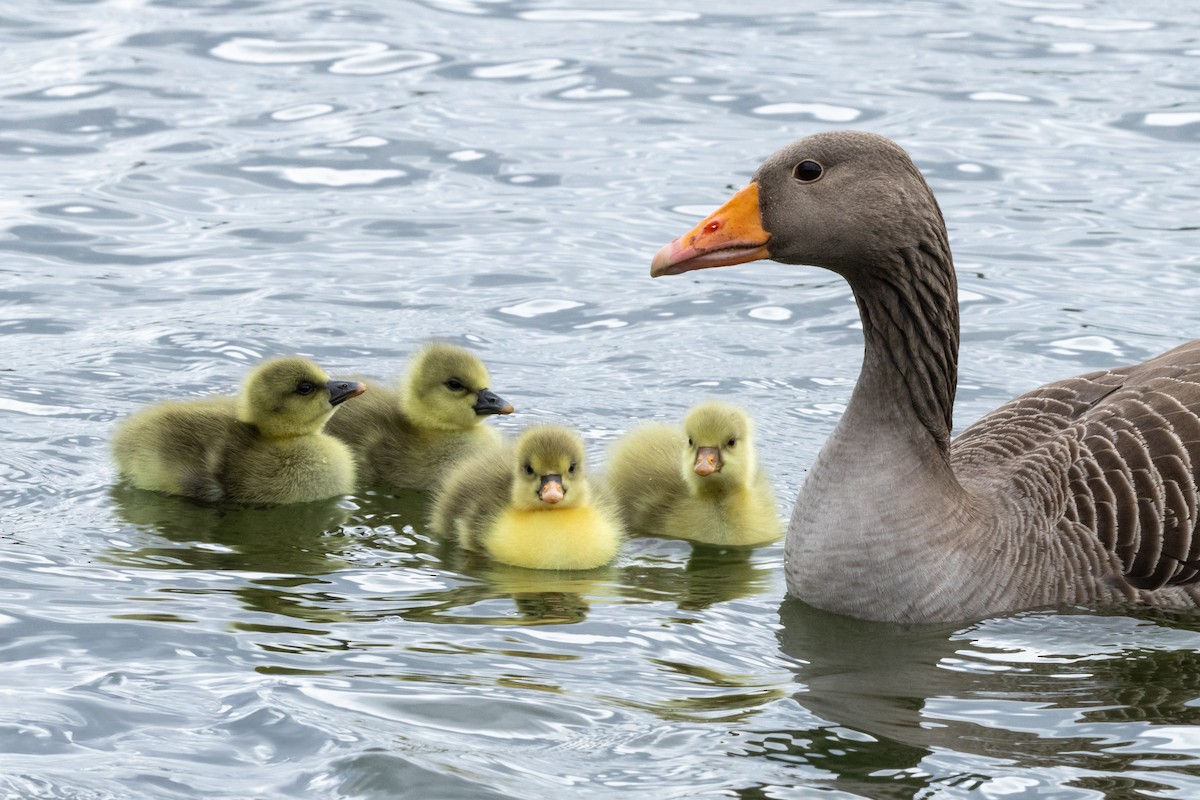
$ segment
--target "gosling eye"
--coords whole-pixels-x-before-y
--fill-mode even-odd
[[[813,182],[820,178],[823,174],[823,167],[817,162],[810,160],[806,160],[797,164],[793,170],[793,177],[800,182]]]
[[[530,463],[526,463],[523,468],[526,475],[530,476],[534,475],[534,469]]]
[[[688,446],[693,448],[694,444],[693,439],[689,437],[688,442]]]
[[[577,466],[575,462],[571,462],[569,466],[568,472],[571,474],[574,474],[576,470],[576,466]]]
[[[735,437],[731,437],[727,442],[727,446],[731,448],[735,446],[736,442],[736,438]]]
[[[304,396],[311,394],[316,388],[316,384],[309,381],[300,381],[295,388],[295,393]]]
[[[466,389],[465,385],[457,378],[451,378],[445,382],[445,386],[452,391],[458,392]]]

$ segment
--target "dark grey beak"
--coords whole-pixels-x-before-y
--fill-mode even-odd
[[[331,380],[325,384],[329,392],[331,405],[336,406],[348,399],[355,397],[366,391],[366,385],[358,382]]]
[[[477,415],[489,415],[493,414],[506,415],[514,412],[514,407],[489,389],[483,388],[477,394],[477,401],[473,407]]]

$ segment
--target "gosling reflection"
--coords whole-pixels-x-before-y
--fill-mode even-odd
[[[587,571],[550,571],[526,569],[498,563],[480,554],[442,544],[436,555],[442,566],[458,578],[452,587],[408,597],[413,606],[402,612],[406,619],[438,623],[500,625],[557,624],[582,622],[594,604],[671,602],[683,611],[699,612],[723,602],[778,590],[778,553],[769,548],[735,548],[693,544],[680,540],[643,538],[633,541],[624,563]]]
[[[317,576],[332,573],[346,565],[336,555],[345,542],[339,533],[351,514],[337,499],[262,508],[210,506],[179,497],[116,484],[109,492],[116,514],[127,523],[175,544],[155,543],[129,550],[111,549],[106,558],[115,563],[165,569],[235,570],[299,576]]]
[[[113,549],[105,556],[110,562],[162,569],[232,570],[256,574],[233,592],[246,608],[313,623],[368,622],[394,615],[420,622],[486,625],[559,625],[583,622],[596,605],[627,603],[669,603],[682,611],[701,612],[723,602],[779,590],[779,547],[743,548],[695,544],[675,539],[638,538],[618,564],[585,571],[534,570],[502,564],[440,538],[427,529],[430,495],[414,490],[363,493],[348,507],[335,501],[264,508],[220,508],[120,484],[109,492],[117,515],[129,524],[158,538],[141,541],[135,549]],[[343,579],[332,574],[365,570],[375,571],[398,589],[394,594],[382,589],[367,602],[350,607],[329,588]]]
[[[628,550],[635,557],[621,572],[622,595],[631,599],[646,600],[673,599],[681,611],[702,611],[720,603],[771,591],[780,570],[780,548],[731,547],[694,543],[672,539],[640,538],[631,542]]]
[[[586,618],[594,599],[611,594],[617,571],[612,567],[557,572],[522,568],[498,563],[479,553],[442,544],[443,565],[464,581],[443,590],[423,593],[409,599],[418,604],[403,613],[404,619],[437,623],[495,625],[533,625],[578,623]]]

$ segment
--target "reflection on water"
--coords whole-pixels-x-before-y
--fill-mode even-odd
[[[167,569],[204,569],[235,570],[317,576],[335,571],[346,564],[337,560],[336,554],[343,539],[342,528],[352,513],[336,500],[258,508],[246,508],[206,505],[185,498],[138,489],[122,483],[113,486],[110,493],[114,509],[122,520],[137,529],[163,537],[178,546],[150,545],[133,550],[109,553],[116,563]]]
[[[634,540],[621,563],[593,570],[559,572],[527,569],[500,564],[434,536],[426,529],[431,497],[420,491],[369,492],[357,498],[259,508],[220,507],[116,483],[109,492],[119,518],[143,533],[140,545],[111,548],[104,558],[114,564],[156,569],[229,570],[248,574],[250,584],[233,591],[250,609],[315,622],[366,620],[395,615],[414,622],[485,625],[567,624],[584,620],[593,602],[672,601],[681,611],[698,612],[713,605],[766,590],[778,566],[774,557],[756,556],[756,548],[725,548],[649,538]],[[321,591],[321,577],[357,566],[426,568],[444,577],[435,588],[407,593],[402,600],[372,610],[346,608],[342,599]]]
[[[622,590],[626,596],[650,601],[666,599],[676,604],[680,611],[699,612],[716,604],[769,591],[780,567],[778,548],[723,547],[672,540],[639,539],[636,559],[621,572]]]
[[[1155,645],[1144,640],[1155,626],[1129,618],[1079,617],[1032,613],[980,624],[964,630],[930,627],[912,629],[844,619],[787,599],[781,606],[780,648],[796,660],[797,681],[804,687],[793,699],[828,724],[825,734],[773,732],[758,742],[764,757],[812,758],[833,748],[850,754],[836,784],[859,793],[882,773],[894,778],[898,797],[916,797],[935,784],[984,789],[1001,785],[1008,776],[1023,775],[1028,790],[1053,786],[1098,790],[1170,791],[1179,773],[1200,768],[1200,731],[1194,706],[1200,681],[1200,626],[1192,615],[1177,616],[1184,628]],[[963,772],[945,775],[928,767],[937,752]],[[769,742],[786,745],[778,751]]]
[[[406,491],[279,509],[218,509],[114,485],[106,444],[114,420],[162,396],[193,397],[227,385],[264,356],[299,352],[336,371],[394,375],[421,341],[446,337],[481,354],[523,413],[503,430],[546,421],[578,427],[602,467],[604,447],[637,422],[675,419],[709,395],[736,401],[755,415],[764,467],[788,502],[849,398],[862,350],[858,314],[842,280],[825,272],[769,264],[665,282],[648,278],[649,255],[743,184],[760,158],[799,135],[842,127],[870,128],[901,141],[930,179],[946,216],[959,270],[964,342],[956,419],[961,427],[1015,394],[1052,379],[1151,355],[1196,334],[1196,197],[1200,190],[1195,19],[1191,4],[1006,2],[982,14],[959,2],[694,3],[678,8],[551,0],[440,0],[370,5],[311,0],[76,2],[11,3],[2,16],[0,154],[6,155],[0,330],[0,508],[0,797],[175,799],[608,797],[927,798],[1046,796],[1061,800],[1200,796],[1198,628],[1190,615],[1027,614],[952,628],[910,629],[857,623],[780,601],[782,546],[723,551],[660,538],[631,539],[611,568],[567,576],[499,567],[439,542],[427,529],[428,496]]]

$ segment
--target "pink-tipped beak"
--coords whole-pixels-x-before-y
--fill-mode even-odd
[[[651,262],[651,276],[674,275],[694,270],[738,264],[771,257],[768,247],[770,236],[762,226],[757,183],[752,182],[737,193],[716,211],[687,233],[660,249]]]
[[[546,504],[553,505],[561,501],[564,497],[565,493],[561,484],[554,481],[546,481],[542,486],[539,492],[539,499]]]
[[[702,477],[706,477],[720,471],[723,465],[718,447],[698,447],[697,453],[693,469],[696,474]]]

